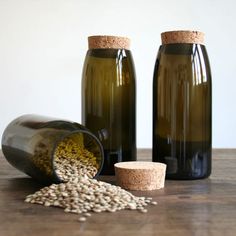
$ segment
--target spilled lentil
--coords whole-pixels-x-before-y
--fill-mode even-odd
[[[145,207],[149,204],[156,205],[156,202],[151,202],[152,198],[138,197],[125,190],[118,186],[94,179],[93,178],[96,174],[98,169],[98,165],[96,161],[96,157],[90,152],[84,148],[82,144],[79,144],[74,140],[68,138],[63,140],[58,146],[56,150],[55,149],[54,163],[55,170],[57,174],[63,182],[59,184],[53,184],[43,188],[33,194],[27,196],[25,202],[29,203],[40,204],[49,207],[51,206],[63,208],[65,212],[79,214],[83,214],[77,221],[82,222],[86,221],[87,217],[91,216],[90,212],[98,213],[103,212],[114,212],[126,209],[133,210],[137,210],[142,213],[146,213],[148,211]]]

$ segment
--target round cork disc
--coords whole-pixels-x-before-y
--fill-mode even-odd
[[[204,34],[203,32],[195,31],[167,31],[169,32],[165,32],[161,33],[162,44],[168,44],[183,43],[200,44],[204,44]]]
[[[115,166],[115,170],[116,178],[118,185],[125,189],[132,190],[142,190],[140,191],[149,190],[154,190],[159,189],[164,187],[165,175],[166,169],[166,165],[162,163],[152,162],[132,161],[130,162],[123,162],[117,163],[113,166]]]
[[[88,45],[89,49],[127,49],[127,51],[130,47],[130,39],[126,37],[110,36],[103,35],[100,35],[96,36],[89,36],[88,39]]]

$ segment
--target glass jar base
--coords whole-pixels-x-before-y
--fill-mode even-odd
[[[203,175],[195,176],[187,175],[183,175],[179,174],[179,175],[166,174],[166,179],[169,180],[194,180],[205,179],[209,177],[211,173],[210,172],[208,173]]]

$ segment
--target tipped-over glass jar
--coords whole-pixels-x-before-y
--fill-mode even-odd
[[[99,140],[87,129],[83,126],[74,122],[36,115],[23,115],[12,121],[6,128],[2,137],[2,150],[5,157],[10,164],[37,180],[46,184],[63,182],[79,175],[86,175],[89,177],[95,177],[100,173],[103,163],[104,158],[103,153],[103,149]]]

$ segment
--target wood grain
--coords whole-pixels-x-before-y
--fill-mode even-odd
[[[8,164],[0,153],[0,236],[6,236],[31,235],[36,236],[40,235],[47,236],[75,235],[90,236],[127,235],[131,236],[144,235],[164,235],[186,236],[193,235],[236,236],[236,176],[235,172],[236,166],[236,149],[218,149],[213,151],[213,170],[212,175],[207,179],[194,181],[166,181],[166,185],[164,189],[154,191],[140,192],[132,192],[140,196],[151,196],[158,202],[158,206],[152,206],[148,207],[148,213],[144,214],[133,211],[122,211],[115,213],[105,213],[95,214],[84,223],[78,223],[78,215],[65,213],[60,209],[24,203],[24,199],[26,195],[38,190],[41,186],[26,175],[18,171]],[[148,148],[147,150],[139,150],[139,160],[151,160],[151,152]],[[114,183],[114,178],[110,177],[101,177],[104,179]]]

